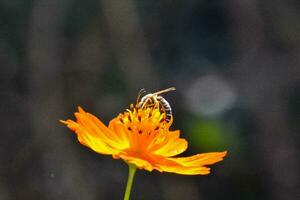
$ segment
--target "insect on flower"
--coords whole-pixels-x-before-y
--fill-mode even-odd
[[[150,93],[144,96],[140,99],[141,93],[144,92],[144,89],[140,90],[136,103],[136,107],[142,109],[148,107],[152,107],[160,109],[161,111],[165,113],[165,118],[163,119],[169,122],[173,116],[172,115],[172,110],[170,105],[166,99],[159,95],[170,91],[171,91],[175,90],[175,86],[170,88],[153,93],[154,94]]]
[[[110,155],[115,159],[122,159],[127,163],[135,166],[140,169],[151,171],[155,169],[161,172],[168,172],[187,175],[205,175],[210,173],[210,168],[206,166],[222,161],[227,152],[215,152],[198,154],[186,157],[174,157],[186,150],[188,146],[188,142],[184,139],[180,137],[180,130],[170,130],[174,118],[169,103],[160,95],[176,89],[172,87],[167,89],[145,95],[141,98],[141,92],[138,94],[136,105],[130,105],[130,109],[128,109],[111,120],[107,126],[101,122],[98,118],[79,107],[77,112],[75,112],[76,122],[69,119],[65,121],[61,120],[62,123],[66,124],[68,128],[75,132],[80,143],[90,148],[94,151],[100,154]]]

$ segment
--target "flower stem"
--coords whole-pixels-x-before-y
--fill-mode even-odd
[[[132,186],[134,177],[136,170],[136,166],[133,164],[128,164],[129,168],[129,173],[127,183],[126,189],[124,197],[124,200],[129,200]]]

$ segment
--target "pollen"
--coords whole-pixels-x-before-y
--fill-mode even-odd
[[[156,133],[159,129],[161,133],[168,130],[172,122],[167,122],[165,113],[161,112],[158,108],[149,108],[133,108],[130,110],[128,110],[122,114],[121,114],[116,118],[118,118],[120,123],[133,133],[144,134],[148,133],[151,134]]]

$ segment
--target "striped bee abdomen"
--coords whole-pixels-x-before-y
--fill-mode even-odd
[[[157,99],[159,103],[160,104],[163,111],[166,115],[166,121],[169,122],[171,120],[172,116],[172,110],[170,105],[168,101],[163,98],[162,96],[158,96]]]

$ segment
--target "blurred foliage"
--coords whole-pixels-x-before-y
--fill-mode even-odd
[[[225,122],[215,119],[201,119],[193,118],[193,120],[190,120],[185,123],[190,123],[188,130],[188,136],[189,140],[193,147],[194,147],[199,150],[208,151],[221,151],[225,149],[228,149],[229,144],[228,143],[233,141],[234,138],[230,138],[229,132],[233,132],[223,123]]]

